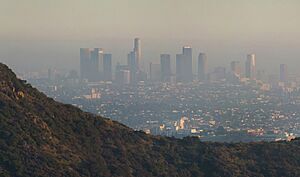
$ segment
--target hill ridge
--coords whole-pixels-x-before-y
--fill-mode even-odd
[[[300,144],[298,139],[291,142],[273,142],[267,143],[263,142],[251,143],[214,143],[202,142],[196,138],[190,137],[179,139],[148,135],[142,132],[137,132],[117,122],[85,112],[73,106],[59,103],[48,97],[22,80],[18,79],[14,73],[5,64],[0,64],[0,176],[104,176],[125,177],[142,176],[148,177],[157,176],[176,176],[180,177],[207,176],[300,176]]]

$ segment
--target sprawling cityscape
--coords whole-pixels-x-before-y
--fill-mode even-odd
[[[171,64],[171,54],[160,54],[160,63],[149,63],[149,72],[142,70],[142,52],[141,39],[135,37],[133,50],[128,53],[126,65],[118,63],[113,69],[112,63],[113,55],[105,52],[102,48],[80,48],[80,72],[73,70],[68,73],[61,73],[49,68],[46,78],[43,74],[22,73],[21,77],[26,79],[37,88],[56,100],[76,106],[86,111],[101,115],[118,121],[137,130],[156,135],[164,135],[173,137],[197,136],[204,141],[224,141],[228,142],[269,141],[290,139],[300,135],[300,112],[299,108],[300,104],[300,78],[294,77],[288,73],[287,64],[278,65],[279,73],[276,75],[269,75],[263,70],[257,70],[255,54],[245,54],[245,64],[243,68],[242,61],[231,61],[229,69],[223,66],[218,66],[208,73],[208,65],[209,59],[205,53],[198,54],[197,73],[193,73],[193,55],[191,46],[183,46],[182,53],[176,55],[176,69],[174,73]]]

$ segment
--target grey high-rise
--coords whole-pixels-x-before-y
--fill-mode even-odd
[[[81,79],[88,79],[89,77],[90,65],[91,67],[90,58],[90,49],[88,48],[80,48],[80,73]]]
[[[249,54],[248,56],[247,54],[247,59],[245,65],[245,74],[246,78],[253,79],[257,78],[256,77],[256,59],[255,54]]]
[[[104,81],[112,81],[112,54],[104,54],[103,59],[103,77]]]
[[[192,55],[192,48],[189,46],[184,46],[183,49],[182,54],[180,54],[176,55],[176,81],[179,82],[191,82],[193,79],[193,75],[192,68],[193,70],[192,63],[193,58]]]
[[[207,57],[205,53],[200,53],[198,57],[198,80],[201,81],[205,81],[207,77],[206,78],[207,70]]]
[[[164,82],[170,82],[171,80],[171,58],[169,54],[161,54],[160,57],[160,63],[161,71],[160,69],[161,77],[161,81]]]
[[[141,48],[141,40],[139,38],[135,38],[134,41],[134,51],[136,54],[136,66],[138,71],[140,70],[141,60],[142,53]]]
[[[130,72],[130,80],[131,84],[136,84],[137,82],[137,66],[136,53],[135,51],[131,51],[128,55],[127,62]]]

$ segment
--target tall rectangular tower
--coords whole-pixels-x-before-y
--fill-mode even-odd
[[[176,81],[179,82],[191,82],[193,79],[193,75],[192,68],[193,70],[192,63],[192,59],[193,61],[192,54],[192,48],[189,46],[184,46],[182,52],[182,54],[177,54],[176,57]]]
[[[90,54],[91,56],[90,49],[88,48],[80,48],[80,75],[81,79],[88,79],[90,74],[90,68],[91,64],[90,59]]]
[[[104,81],[112,81],[112,54],[104,54],[103,59],[103,77]]]
[[[140,69],[141,61],[141,55],[142,55],[141,51],[142,53],[141,48],[141,40],[139,38],[135,38],[134,41],[134,51],[136,54],[136,63],[137,71],[141,70]]]
[[[160,68],[161,77],[161,81],[164,82],[170,82],[171,80],[171,58],[169,54],[161,54],[160,57],[160,64],[161,70]]]
[[[181,54],[177,54],[176,57],[176,82],[183,82],[183,77],[184,79],[183,75],[184,71],[183,59],[183,55]]]
[[[200,81],[204,81],[206,80],[207,68],[207,57],[205,53],[200,53],[198,57],[198,80]]]

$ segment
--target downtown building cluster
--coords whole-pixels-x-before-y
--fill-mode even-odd
[[[195,81],[203,82],[229,80],[233,81],[248,80],[263,80],[265,76],[264,70],[257,70],[256,54],[248,54],[246,58],[244,70],[243,70],[240,61],[232,61],[230,64],[230,69],[228,72],[225,67],[215,67],[212,71],[208,72],[208,68],[207,64],[208,62],[206,53],[201,53],[198,55],[197,66],[197,74],[193,74],[193,51],[191,46],[183,46],[182,53],[176,55],[175,64],[176,62],[175,72],[172,72],[171,59],[171,54],[160,54],[160,63],[149,63],[149,73],[141,69],[142,57],[141,39],[135,37],[134,42],[133,50],[128,53],[127,58],[127,64],[116,63],[114,78],[112,72],[112,54],[107,54],[100,48],[88,49],[90,48],[80,48],[80,75],[82,80],[86,80],[90,82],[105,81],[112,81],[119,84],[136,84],[142,81],[158,82],[181,83],[189,83]],[[286,82],[288,78],[287,68],[285,64],[280,64],[280,82]]]

